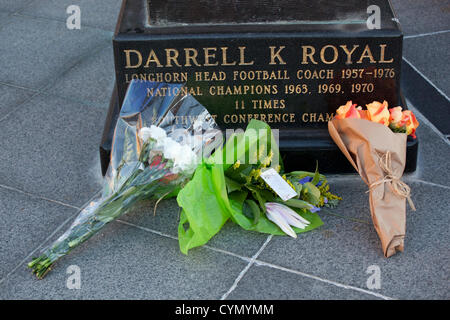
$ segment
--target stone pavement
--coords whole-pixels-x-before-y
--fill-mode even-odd
[[[100,192],[101,182],[98,147],[115,78],[111,40],[121,0],[0,0],[0,260],[0,299],[361,299],[449,299],[450,254],[449,241],[450,175],[449,171],[450,147],[447,137],[419,113],[420,126],[418,132],[420,143],[418,171],[405,177],[412,188],[417,211],[407,213],[406,250],[388,259],[383,258],[378,238],[371,224],[366,187],[357,175],[333,176],[330,182],[345,201],[332,214],[320,213],[325,225],[317,230],[301,235],[296,240],[246,232],[229,223],[206,247],[192,250],[187,257],[179,252],[176,235],[179,210],[174,199],[160,203],[156,217],[152,215],[154,202],[146,202],[121,220],[111,224],[102,232],[61,260],[43,281],[37,281],[25,264],[42,249],[43,245],[57,238],[71,223],[81,208]],[[449,101],[449,75],[450,2],[441,0],[394,0],[405,34],[405,59],[422,73]],[[65,25],[66,9],[69,4],[79,4],[82,10],[82,30],[68,30]],[[81,266],[82,283],[80,291],[66,288],[67,269],[71,265]],[[381,289],[369,289],[366,284],[368,266],[377,265],[381,272]]]

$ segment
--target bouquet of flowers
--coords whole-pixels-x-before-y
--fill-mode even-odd
[[[382,103],[375,101],[366,105],[366,110],[350,101],[337,109],[337,113],[333,120],[328,123],[329,132],[333,140],[360,175],[364,182],[369,186],[370,198],[370,207],[373,223],[380,238],[384,255],[388,258],[398,251],[404,251],[404,238],[406,230],[406,198],[409,202],[411,207],[415,211],[414,205],[410,197],[410,187],[401,181],[406,161],[406,146],[408,134],[415,138],[415,131],[419,124],[412,112],[398,107],[389,109],[386,100]]]
[[[105,178],[103,195],[84,208],[68,230],[28,265],[39,278],[43,278],[55,262],[102,229],[105,225],[127,213],[138,201],[150,198],[161,199],[176,196],[178,203],[182,209],[178,231],[181,251],[187,254],[188,250],[204,244],[219,231],[226,221],[230,219],[245,229],[272,234],[287,234],[295,238],[297,233],[309,231],[323,224],[316,212],[322,207],[334,207],[341,198],[330,193],[326,178],[317,171],[313,173],[298,171],[284,174],[277,144],[268,125],[260,121],[252,120],[245,132],[234,133],[224,146],[223,137],[213,118],[206,109],[184,90],[182,84],[170,84],[141,81],[132,81],[129,87],[115,128],[110,163]],[[166,95],[154,95],[150,93],[164,91]]]
[[[276,235],[288,235],[295,238],[297,233],[309,231],[323,224],[317,213],[321,207],[335,207],[340,198],[330,193],[326,178],[318,172],[297,171],[289,173],[283,173],[279,150],[270,128],[266,123],[252,119],[245,132],[235,133],[227,140],[226,144],[198,167],[192,179],[178,194],[177,201],[182,210],[178,231],[180,250],[186,254],[192,248],[206,244],[222,227],[229,219],[246,230]]]
[[[149,90],[164,89],[173,92],[182,85],[137,81],[132,81],[125,98],[115,130],[110,164],[105,179],[103,196],[82,210],[69,229],[37,258],[33,259],[28,265],[39,278],[43,278],[55,262],[99,231],[108,223],[127,213],[134,204],[143,199],[154,198],[160,199],[175,194],[192,176],[202,156],[222,144],[222,136],[209,112],[190,95],[177,95],[160,97],[148,95]]]

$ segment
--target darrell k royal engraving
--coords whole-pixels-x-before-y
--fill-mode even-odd
[[[134,49],[124,49],[123,51],[125,58],[124,65],[126,69],[144,68],[157,67],[155,68],[172,67],[206,67],[221,66],[225,67],[242,66],[251,66],[255,64],[255,57],[248,59],[245,46],[239,46],[233,49],[239,51],[239,59],[233,60],[229,58],[230,47],[207,47],[198,49],[194,48],[184,48],[180,49],[172,48],[166,48],[159,50],[150,49],[147,54]],[[322,46],[320,49],[310,45],[301,46],[298,62],[303,65],[314,64],[323,64],[330,65],[336,63],[342,54],[345,56],[346,64],[361,64],[366,60],[370,63],[378,63],[382,64],[394,62],[394,57],[386,58],[386,44],[379,44],[377,48],[373,48],[369,45],[362,46],[358,44],[354,45],[350,48],[345,44],[337,46],[331,45]],[[287,65],[286,59],[282,57],[286,46],[269,46],[266,51],[268,52],[268,65]],[[374,50],[378,51],[377,59],[372,55]]]

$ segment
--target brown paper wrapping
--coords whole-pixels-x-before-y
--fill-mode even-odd
[[[403,133],[394,133],[386,126],[366,120],[349,118],[351,119],[334,119],[328,123],[329,133],[334,141],[360,175],[363,180],[370,188],[370,209],[373,223],[381,241],[382,249],[385,257],[390,257],[398,251],[404,251],[404,238],[406,230],[406,199],[394,193],[391,182],[386,180],[386,174],[380,166],[380,157],[388,152],[390,153],[392,174],[400,178],[404,170],[406,158],[406,149],[407,135]]]

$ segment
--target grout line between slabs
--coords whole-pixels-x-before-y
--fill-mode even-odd
[[[435,35],[442,34],[450,32],[450,30],[443,30],[439,31],[426,33],[423,33],[414,35],[404,36],[404,39],[409,39],[421,37],[427,36],[431,36]]]
[[[81,209],[80,209],[68,217],[43,241],[34,249],[18,264],[8,273],[1,279],[0,280],[0,285],[19,268],[25,263],[29,260],[32,255],[46,245],[49,240],[62,229],[65,225],[71,221],[80,213]],[[101,190],[99,190],[82,206],[84,207],[88,205],[88,204],[100,194]],[[75,208],[77,208],[72,206],[68,205],[71,207]]]
[[[7,14],[12,15],[16,14],[23,10],[31,4],[35,0],[29,0],[29,1],[22,5],[18,8],[14,10],[4,9],[0,10]]]
[[[36,1],[34,0],[30,0],[22,6],[20,8],[13,12],[13,14],[17,14],[22,11],[24,10],[33,3]]]
[[[131,223],[117,218],[116,222],[133,227],[137,228],[141,230],[159,235],[165,237],[178,241],[178,237],[171,235],[158,231],[148,228]],[[245,261],[250,262],[251,258],[240,255],[229,251],[209,246],[210,245],[203,245],[202,247],[209,249],[213,251],[217,252],[236,257]]]
[[[244,256],[225,250],[205,245],[203,247],[213,251],[235,257],[248,262],[248,264],[241,272],[235,280],[233,284],[227,292],[222,296],[221,300],[226,299],[231,294],[250,267],[256,263],[258,265],[262,265],[279,270],[303,276],[340,287],[366,293],[385,299],[394,299],[389,297],[366,290],[356,287],[343,284],[298,271],[286,268],[259,260],[257,258],[269,243],[273,236],[271,234],[255,255],[251,258]],[[37,247],[32,251],[14,268],[4,277],[0,281],[0,285],[36,252],[46,244],[49,240],[81,211],[81,208],[37,196],[14,188],[6,187],[6,189],[12,190],[38,198],[78,209],[78,211],[69,217]],[[133,227],[174,240],[178,240],[177,237],[158,231],[121,220],[117,218],[116,222]],[[93,199],[97,197],[101,191],[99,191],[84,204],[83,207],[90,203]],[[0,185],[1,188],[6,186]]]
[[[94,46],[84,54],[81,55],[74,59],[74,62],[61,72],[59,77],[55,79],[54,79],[39,89],[39,92],[45,94],[49,91],[48,90],[52,88],[54,84],[58,82],[60,78],[64,77],[67,74],[73,69],[87,59],[96,55],[106,48],[111,46],[112,45],[108,42],[103,43],[101,40],[101,44]]]
[[[65,99],[77,104],[85,105],[85,106],[97,108],[105,110],[105,108],[108,109],[110,101],[104,101],[104,104],[100,102],[96,102],[87,100],[82,100],[78,99],[73,96],[69,95],[62,95],[58,93],[51,92],[47,90],[47,91],[43,92],[43,95],[55,97],[62,99]],[[110,90],[108,91],[112,92],[115,84],[115,79],[111,81],[110,86]],[[77,66],[76,64],[74,68]]]
[[[42,94],[40,93],[42,92],[36,91],[35,93],[31,95],[26,99],[22,102],[18,104],[10,110],[2,117],[0,118],[0,122],[4,121],[6,119],[13,113],[17,110],[19,109],[19,107],[27,103],[36,97]]]
[[[29,14],[24,13],[20,13],[20,11],[24,10],[26,8],[24,8],[19,11],[13,13],[9,16],[13,16],[25,18],[31,18],[37,20],[50,21],[62,23],[66,23],[66,20],[61,19],[57,18],[44,17],[40,16],[36,16]],[[104,29],[99,27],[91,26],[93,25],[83,23],[81,27],[82,28],[84,28],[99,31],[110,34],[111,36],[115,35],[113,31]]]
[[[25,191],[12,187],[1,184],[0,183],[0,188],[6,189],[8,190],[17,192],[31,197],[43,200],[57,204],[68,207],[78,210],[81,210],[81,208],[56,200],[51,199],[46,197],[35,194]],[[99,192],[95,193],[98,194],[98,193]]]
[[[259,256],[262,251],[268,243],[272,236],[269,236],[266,240],[265,244],[261,247],[259,251],[251,258],[244,256],[225,250],[216,248],[206,245],[203,246],[204,248],[221,253],[235,257],[245,261],[249,263],[240,274],[235,281],[233,285],[228,291],[222,298],[228,293],[227,297],[232,291],[231,288],[234,290],[238,283],[249,269],[251,265],[262,265],[271,268],[286,272],[291,273],[302,276],[342,288],[350,290],[354,290],[360,292],[372,295],[379,298],[387,300],[394,300],[395,298],[390,297],[367,290],[353,286],[344,284],[334,281],[322,278],[299,271],[268,263],[253,257]],[[175,236],[169,235],[152,229],[136,225],[119,219],[117,222],[133,227],[140,229],[144,231],[152,233],[175,240],[179,239]]]
[[[80,56],[66,69],[59,73],[59,77],[48,83],[42,87],[36,90],[34,94],[32,94],[29,98],[18,104],[8,112],[4,116],[0,118],[0,123],[6,119],[23,105],[27,103],[39,95],[50,96],[48,95],[57,97],[62,98],[61,96],[52,94],[49,90],[51,89],[54,84],[58,82],[58,80],[69,72],[79,64],[87,58],[100,52],[111,45],[103,43],[103,44],[96,46],[91,50],[85,54]],[[86,104],[90,106],[95,104]],[[63,98],[68,99],[67,97]],[[74,101],[70,99],[69,100]]]
[[[269,263],[260,260],[256,260],[255,263],[256,265],[260,265],[276,269],[278,270],[296,274],[302,276],[322,282],[342,288],[349,290],[354,290],[363,293],[371,295],[385,300],[395,300],[395,298],[390,297],[371,291],[356,287],[355,286],[347,285],[337,282],[329,280],[316,276],[305,273],[295,270],[290,269]]]
[[[242,279],[247,272],[254,263],[258,257],[272,239],[273,235],[269,235],[264,243],[251,259],[247,265],[241,272],[235,280],[233,284],[226,293],[222,296],[220,300],[225,300],[236,288],[241,279]]]
[[[450,186],[448,186],[431,182],[419,179],[405,179],[405,180],[413,182],[421,183],[432,186],[437,187],[443,188],[446,189],[450,189]]]
[[[51,96],[72,101],[72,102],[88,106],[92,106],[97,107],[102,109],[106,109],[105,108],[101,103],[89,101],[90,100],[83,100],[75,99],[74,97],[70,96],[61,95],[57,93],[49,92],[48,89],[45,91],[40,92],[40,89],[35,89],[21,86],[1,81],[0,82],[0,86],[4,86],[32,92],[32,93],[39,94],[47,96]],[[114,84],[115,79],[111,80],[111,86],[115,85]],[[25,101],[21,103],[19,105],[25,103]],[[72,66],[76,68],[77,65]],[[27,101],[28,103],[28,99],[26,99],[26,103]],[[104,50],[107,46],[103,48]],[[80,63],[83,61],[79,61]],[[44,87],[47,88],[47,86]]]
[[[1,81],[0,80],[0,85],[6,86],[10,87],[27,91],[35,92],[35,93],[39,92],[39,90],[31,88],[21,86],[5,82]]]
[[[8,18],[12,17],[16,15],[23,10],[24,10],[35,0],[30,0],[19,8],[15,10],[13,10],[3,9],[2,12],[6,13]],[[0,26],[0,30],[2,30],[2,28],[7,24]]]
[[[117,219],[116,222],[133,227],[138,228],[138,229],[152,233],[165,237],[175,240],[177,240],[179,239],[175,236],[171,235],[158,231],[148,228],[131,223],[120,219]]]
[[[104,105],[98,102],[89,101],[81,100],[76,99],[70,96],[66,96],[58,94],[59,93],[54,93],[47,91],[46,92],[42,92],[42,95],[45,96],[50,97],[54,97],[60,99],[64,99],[69,101],[73,103],[88,107],[91,107],[95,109],[103,110],[107,110],[109,105],[109,101],[104,103],[106,104]],[[112,89],[113,85],[111,85],[111,91],[112,93]]]
[[[225,250],[206,245],[202,246],[213,251],[232,256],[248,262],[248,264],[241,272],[235,280],[233,284],[227,292],[220,298],[223,300],[227,298],[237,286],[240,281],[252,265],[256,264],[295,274],[340,287],[346,289],[353,290],[375,296],[382,299],[389,300],[396,299],[381,294],[353,286],[344,284],[295,270],[276,265],[257,259],[262,252],[271,240],[273,236],[271,234],[255,255],[251,258],[244,256]],[[31,252],[10,272],[0,280],[0,285],[25,262],[29,257],[46,244],[47,241],[52,237],[77,214],[79,214],[81,208],[68,204],[36,195],[11,187],[0,184],[0,187],[13,191],[28,195],[37,198],[79,210],[77,212],[69,217],[48,237],[37,247]],[[116,222],[133,227],[137,228],[144,231],[152,233],[175,240],[179,240],[177,237],[158,231],[131,223],[118,219]],[[450,189],[450,187],[416,179],[416,181],[448,189]],[[83,207],[91,202],[94,198],[98,196],[101,191],[99,191],[84,204]]]

